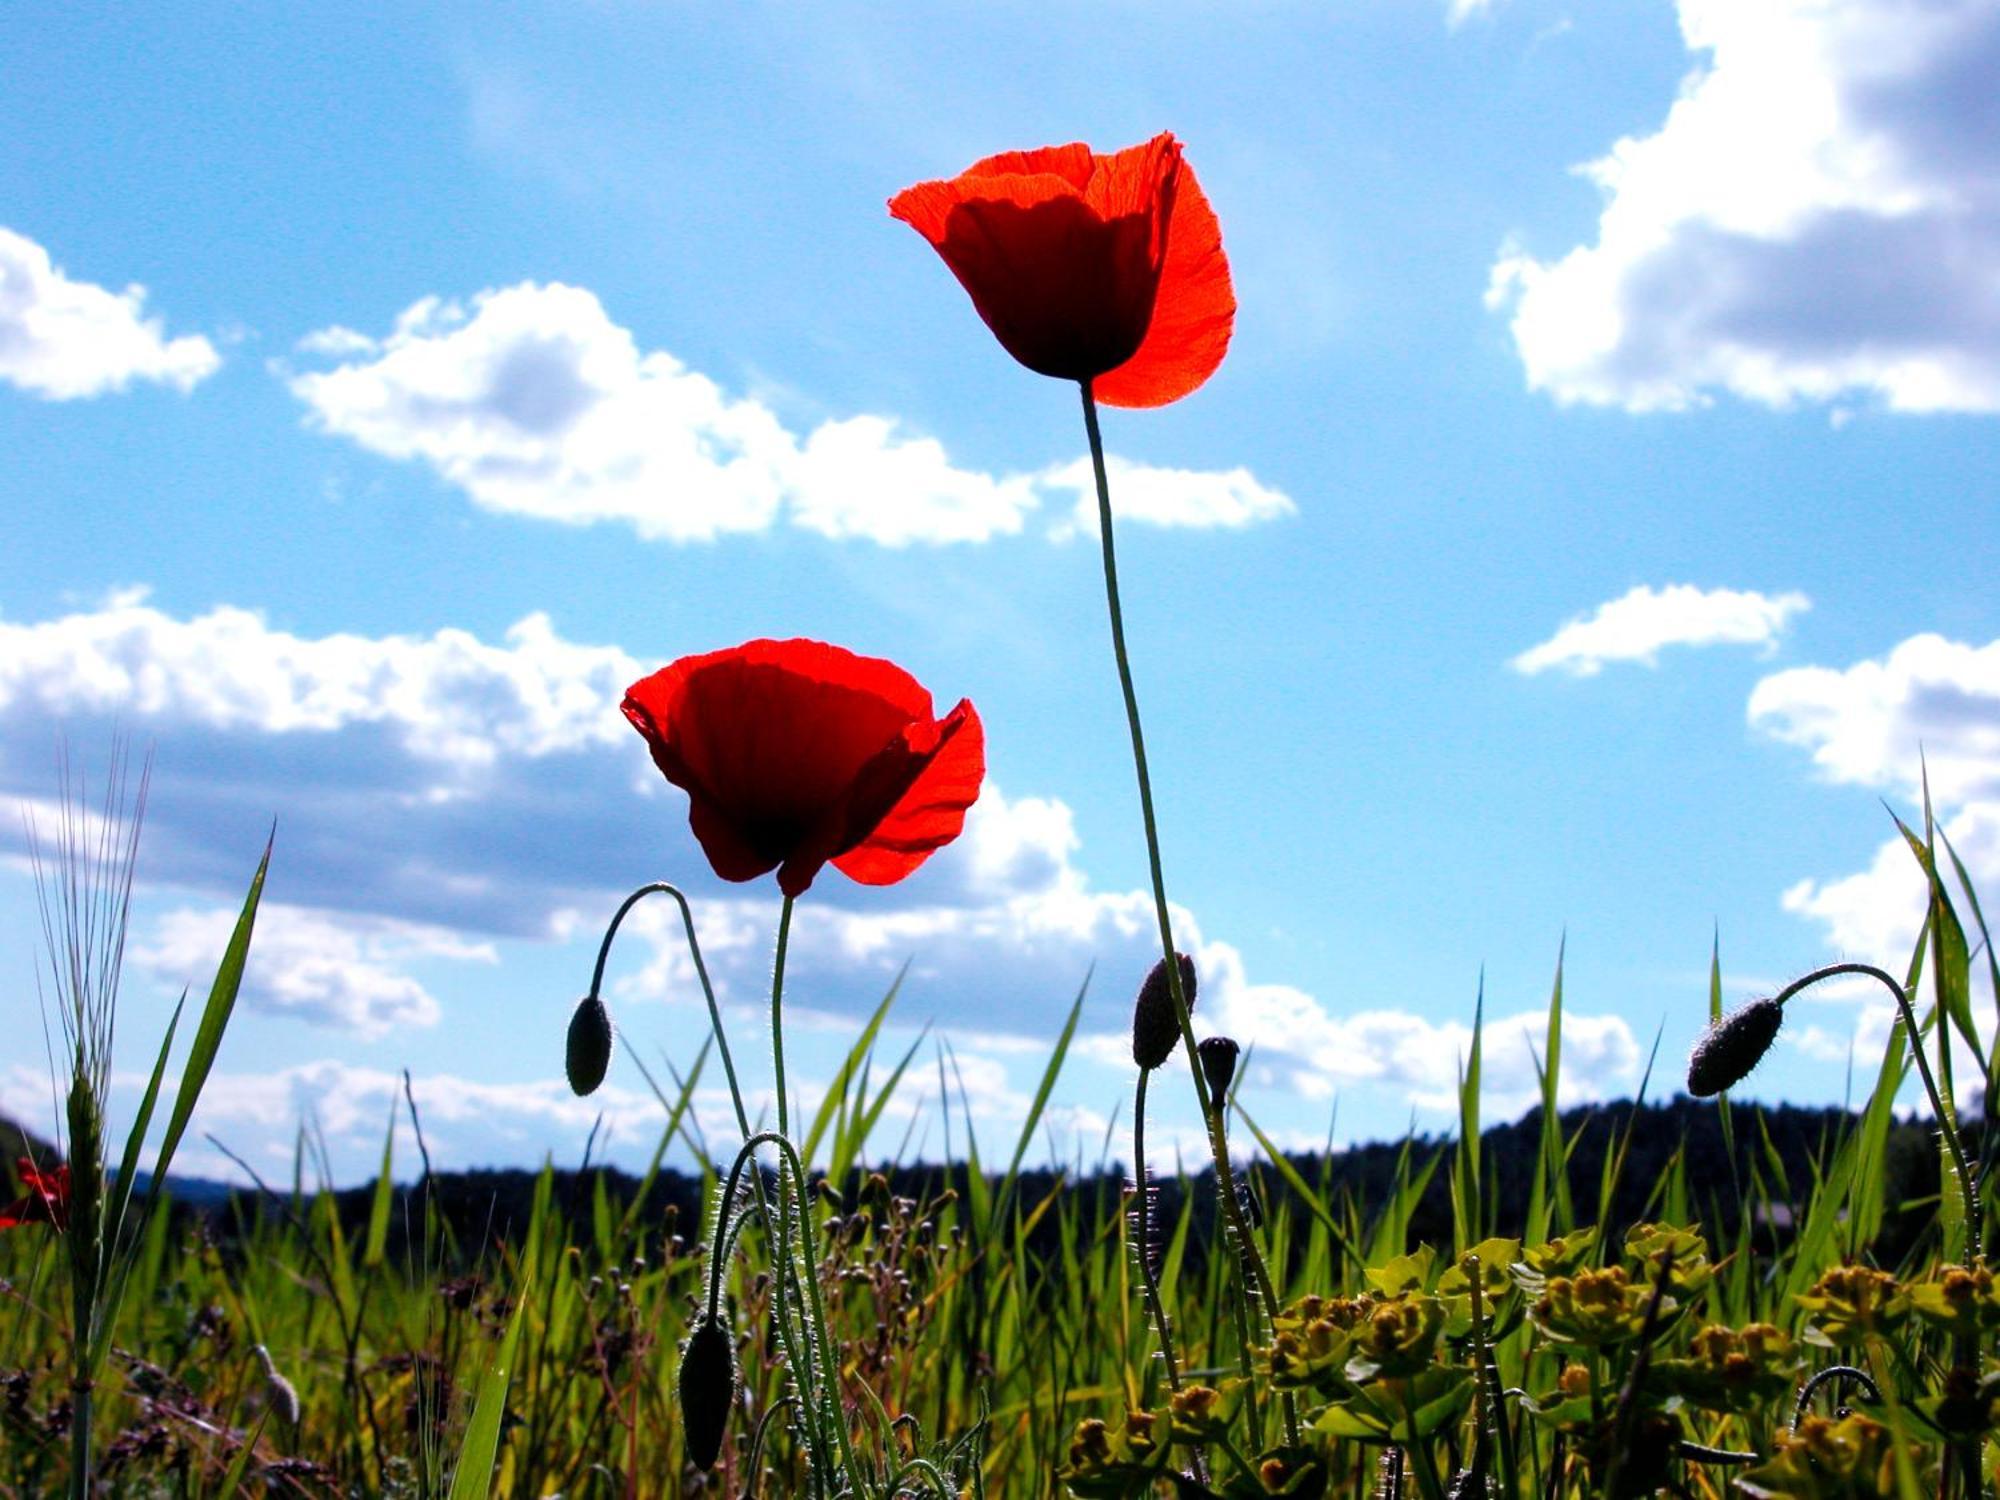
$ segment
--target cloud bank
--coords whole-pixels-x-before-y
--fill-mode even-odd
[[[864,539],[885,546],[981,542],[1022,532],[1048,496],[1074,495],[1094,528],[1087,465],[1064,464],[1039,474],[991,475],[955,465],[941,443],[877,414],[828,420],[802,436],[754,397],[737,397],[664,351],[644,352],[589,290],[560,284],[525,283],[479,294],[469,305],[429,297],[406,310],[383,340],[342,328],[323,329],[301,342],[300,353],[335,360],[331,368],[292,375],[289,384],[319,427],[387,458],[421,461],[485,510],[577,525],[617,522],[652,540],[689,544],[786,524],[833,539]],[[1120,512],[1151,525],[1195,527],[1240,526],[1292,513],[1293,503],[1240,469],[1218,474],[1127,466]]]
[[[1620,139],[1604,157],[1577,169],[1605,198],[1596,241],[1546,261],[1510,241],[1492,268],[1487,305],[1507,313],[1529,385],[1560,400],[1639,410],[1687,408],[1720,391],[1774,406],[1860,395],[1909,412],[2000,411],[2000,133],[1992,129],[1994,81],[2000,74],[2000,9],[1978,0],[1679,0],[1680,25],[1688,50],[1703,56],[1655,133]]]

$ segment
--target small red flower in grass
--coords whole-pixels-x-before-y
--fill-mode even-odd
[[[1104,156],[1079,143],[990,156],[951,180],[919,183],[890,200],[890,213],[922,233],[950,267],[1001,344],[1021,363],[1043,375],[1090,382],[1097,401],[1120,407],[1165,405],[1197,389],[1218,366],[1229,344],[1236,305],[1218,222],[1172,134],[1164,133],[1141,145]]]
[[[934,717],[931,695],[913,676],[889,662],[810,640],[756,640],[732,649],[684,658],[630,686],[621,707],[667,779],[690,795],[690,825],[718,876],[744,882],[774,870],[787,897],[802,895],[826,862],[865,885],[898,882],[959,833],[984,775],[983,727],[972,705],[963,699],[942,720]]]
[[[67,1229],[68,1207],[71,1189],[70,1170],[66,1164],[47,1172],[38,1171],[30,1160],[23,1158],[16,1163],[17,1174],[27,1191],[21,1199],[0,1209],[0,1230],[35,1223],[46,1223],[61,1231]]]

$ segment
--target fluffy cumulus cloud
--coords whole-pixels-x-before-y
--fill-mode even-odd
[[[490,943],[472,943],[440,927],[265,903],[259,907],[255,932],[253,961],[246,972],[241,998],[246,1006],[375,1040],[397,1028],[432,1026],[441,1014],[435,997],[406,970],[411,963],[426,959],[496,963],[498,954]],[[201,993],[213,977],[215,966],[229,939],[239,914],[231,908],[181,908],[166,912],[140,938],[132,954],[139,964],[171,985]]]
[[[1878,790],[1909,820],[1919,816],[1926,773],[1942,831],[1991,911],[2000,882],[2000,641],[1977,647],[1928,634],[1904,640],[1884,656],[1842,668],[1806,667],[1775,673],[1758,683],[1747,706],[1752,727],[1809,753],[1813,764],[1828,781]],[[1867,867],[1847,874],[1801,878],[1781,895],[1784,908],[1819,926],[1836,952],[1874,962],[1898,974],[1909,961],[1925,919],[1926,879],[1900,835],[1884,838]],[[1882,999],[1863,986],[1830,994],[1866,1006],[1863,1038],[1874,1036],[1888,1025]],[[1956,899],[1963,920],[1972,921],[1967,901]],[[1848,1032],[1842,1029],[1836,1039],[1843,1056]],[[1821,1051],[1836,1045],[1821,1035]]]
[[[1646,409],[1687,407],[1717,390],[1773,405],[1862,394],[1904,411],[2000,411],[2000,133],[1992,128],[1993,79],[2000,74],[2000,11],[1987,0],[1679,0],[1681,31],[1701,61],[1653,134],[1619,140],[1604,157],[1579,169],[1605,196],[1596,242],[1546,261],[1511,243],[1493,267],[1488,304],[1508,312],[1530,385],[1560,399]]]
[[[1595,676],[1607,662],[1636,662],[1655,666],[1658,652],[1668,646],[1749,645],[1771,649],[1792,616],[1810,607],[1805,596],[1796,592],[1775,596],[1723,588],[1708,590],[1678,583],[1658,589],[1642,585],[1565,624],[1551,638],[1512,658],[1513,669],[1528,676],[1555,669],[1577,676]]]
[[[291,387],[321,427],[388,458],[423,461],[485,509],[575,524],[622,522],[648,538],[686,543],[789,524],[831,538],[861,538],[889,546],[983,541],[1020,532],[1051,490],[1059,497],[1088,483],[1071,464],[1043,475],[992,475],[956,466],[940,443],[876,414],[829,420],[802,436],[754,397],[735,396],[664,351],[644,351],[585,288],[527,283],[481,294],[468,306],[431,297],[409,308],[381,341],[342,327],[323,330],[301,342],[300,353],[332,361],[331,367],[292,375]],[[1222,474],[1134,468],[1134,515],[1164,525],[1240,525],[1290,512],[1290,502],[1240,470]]]
[[[1260,484],[1247,468],[1207,472],[1139,465],[1111,455],[1106,466],[1116,521],[1193,529],[1237,529],[1294,515],[1297,507],[1285,494]],[[1088,457],[1050,469],[1040,476],[1040,483],[1048,490],[1075,496],[1049,533],[1057,541],[1079,534],[1098,535],[1098,514],[1094,475]]]
[[[0,226],[0,379],[34,395],[59,400],[94,396],[123,389],[135,381],[165,383],[185,392],[214,371],[221,361],[213,345],[201,335],[166,336],[160,319],[145,317],[146,290],[135,284],[120,292],[67,276],[41,244]]]

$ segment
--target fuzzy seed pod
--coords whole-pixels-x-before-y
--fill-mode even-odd
[[[1219,1035],[1204,1039],[1198,1045],[1198,1054],[1213,1105],[1219,1109],[1226,1100],[1233,1079],[1240,1050],[1239,1045],[1231,1038]]]
[[[1693,1047],[1690,1058],[1687,1081],[1688,1092],[1695,1097],[1710,1097],[1736,1085],[1754,1069],[1770,1048],[1783,1020],[1783,1005],[1769,997],[1756,999],[1712,1023]]]
[[[568,1028],[566,1048],[566,1071],[569,1084],[576,1095],[585,1096],[594,1092],[605,1078],[613,1048],[614,1036],[608,1009],[594,993],[580,1000]]]
[[[275,1366],[264,1345],[253,1346],[253,1353],[260,1364],[265,1383],[264,1398],[267,1410],[288,1428],[296,1428],[300,1420],[301,1409],[300,1400],[295,1387]]]
[[[1134,1005],[1132,1025],[1132,1052],[1134,1060],[1141,1069],[1149,1070],[1162,1066],[1182,1037],[1164,957],[1155,963],[1145,979]],[[1197,991],[1196,974],[1191,956],[1183,953],[1176,955],[1180,972],[1182,996],[1189,1011],[1193,1011]]]
[[[688,1459],[704,1472],[712,1469],[719,1457],[729,1417],[736,1399],[738,1374],[735,1361],[733,1341],[725,1323],[704,1319],[694,1330],[683,1349],[677,1384]]]

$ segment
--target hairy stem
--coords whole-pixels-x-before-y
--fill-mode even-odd
[[[1149,868],[1167,980],[1183,1042],[1184,1052],[1203,1118],[1208,1122],[1211,1151],[1216,1164],[1218,1190],[1229,1227],[1241,1248],[1254,1293],[1261,1297],[1265,1320],[1274,1319],[1278,1310],[1268,1273],[1242,1212],[1228,1164],[1226,1143],[1211,1100],[1192,1027],[1173,936],[1144,738],[1123,623],[1116,562],[1112,511],[1100,425],[1091,383],[1081,382],[1082,405],[1096,489],[1105,590],[1114,653],[1129,730],[1147,848]],[[1295,1402],[1287,1401],[1288,1441],[1299,1442]]]

